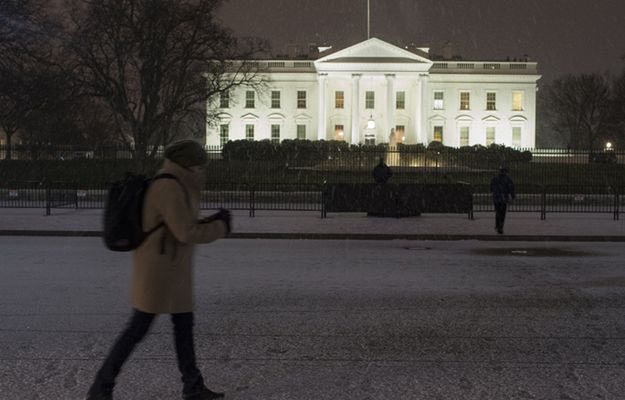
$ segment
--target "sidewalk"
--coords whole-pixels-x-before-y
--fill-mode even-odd
[[[475,220],[469,220],[465,214],[425,214],[419,217],[397,219],[368,217],[363,213],[329,213],[327,218],[322,219],[319,212],[273,211],[257,211],[255,217],[250,217],[247,211],[233,211],[233,238],[346,239],[411,239],[444,240],[552,240],[575,241],[625,241],[625,219],[614,221],[611,214],[548,214],[546,220],[540,220],[538,213],[508,213],[504,235],[497,235],[493,230],[494,213],[475,213]],[[51,216],[44,216],[43,209],[12,209],[0,208],[0,236],[28,235],[33,236],[100,236],[103,210],[54,209]],[[211,214],[205,210],[202,214]]]

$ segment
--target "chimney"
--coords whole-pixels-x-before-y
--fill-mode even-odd
[[[287,47],[287,54],[289,59],[296,59],[299,55],[300,53],[298,45],[293,43],[290,43]]]
[[[442,55],[443,59],[447,60],[451,60],[453,57],[453,47],[451,42],[449,41],[447,41],[444,45],[442,49]]]
[[[317,45],[313,43],[309,43],[308,50],[308,59],[315,59],[319,58],[319,50]]]

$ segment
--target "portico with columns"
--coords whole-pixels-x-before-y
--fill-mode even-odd
[[[323,57],[315,61],[315,68],[319,76],[319,83],[324,85],[319,90],[319,110],[324,110],[318,114],[318,139],[330,140],[342,137],[337,131],[343,126],[343,139],[353,144],[365,143],[367,137],[376,143],[390,142],[390,133],[398,126],[405,128],[397,142],[410,143],[418,143],[423,135],[424,124],[421,117],[424,104],[420,95],[421,82],[428,74],[432,62],[424,57],[374,38],[359,44]],[[334,120],[349,121],[349,125],[326,123],[328,109],[334,114]],[[345,100],[344,104],[336,104],[337,88],[347,88],[342,94]],[[401,103],[398,108],[398,99]]]

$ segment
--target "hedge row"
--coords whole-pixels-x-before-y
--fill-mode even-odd
[[[256,141],[238,140],[227,142],[224,146],[222,152],[223,159],[231,161],[278,161],[286,163],[296,161],[300,164],[324,162],[329,159],[349,159],[355,155],[362,156],[380,157],[390,151],[399,153],[402,158],[406,158],[426,153],[453,155],[460,157],[470,154],[486,161],[494,160],[512,162],[530,162],[533,157],[530,151],[521,151],[508,147],[494,144],[488,147],[478,145],[474,146],[457,148],[444,146],[439,142],[431,142],[427,147],[422,144],[406,145],[401,143],[394,149],[390,149],[386,143],[375,145],[351,145],[344,141],[335,141],[285,140],[279,143],[273,143],[268,140]]]
[[[134,171],[134,165],[132,160],[94,160],[78,159],[74,160],[6,160],[0,161],[0,182],[7,184],[18,182],[34,181],[77,182],[83,184],[89,184],[100,185],[120,179],[129,171]]]

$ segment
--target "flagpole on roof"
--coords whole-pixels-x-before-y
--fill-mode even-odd
[[[370,39],[370,0],[367,0],[367,39]]]

